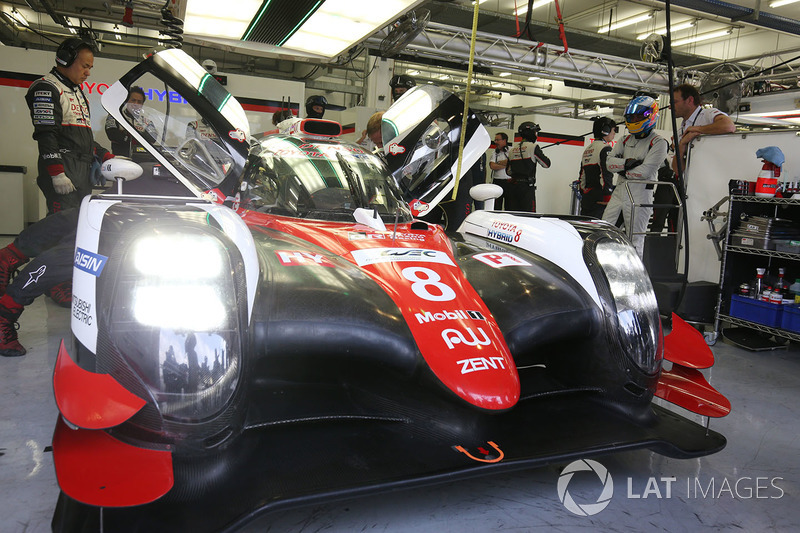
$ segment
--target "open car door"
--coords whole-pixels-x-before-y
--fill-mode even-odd
[[[199,196],[205,192],[214,191],[223,200],[234,192],[248,155],[250,133],[248,120],[240,104],[204,69],[180,49],[171,49],[150,56],[108,89],[101,98],[103,106],[136,140],[152,154],[168,173],[180,182],[192,195]],[[126,104],[131,87],[142,87],[147,101],[141,109],[129,109]],[[144,191],[152,194],[158,191]]]
[[[383,115],[381,132],[385,157],[390,170],[415,214],[425,214],[441,202],[450,199],[456,180],[464,104],[458,97],[444,89],[433,85],[416,86],[407,92]],[[486,151],[490,144],[489,134],[477,116],[470,111],[467,122],[460,177],[464,176]]]

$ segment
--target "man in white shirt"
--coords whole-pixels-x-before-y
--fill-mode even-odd
[[[701,135],[713,135],[735,132],[735,125],[728,115],[717,109],[701,107],[702,101],[697,88],[689,84],[683,84],[676,87],[673,94],[674,98],[673,114],[683,120],[678,132],[679,141],[676,155],[673,159],[673,170],[678,173],[677,165],[681,163],[681,170],[685,169],[686,158],[693,141]]]
[[[495,205],[496,210],[502,210],[508,193],[511,177],[507,172],[508,156],[508,135],[504,132],[499,132],[494,136],[495,148],[495,152],[490,159],[489,166],[492,171],[492,183],[500,186],[503,190],[503,194]]]

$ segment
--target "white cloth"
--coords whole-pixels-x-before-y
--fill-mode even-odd
[[[656,181],[659,168],[666,158],[668,147],[667,140],[652,131],[648,136],[639,139],[629,134],[623,141],[616,143],[607,159],[607,169],[612,172],[624,172],[624,177],[620,176],[617,185],[603,214],[603,221],[615,224],[621,212],[626,227],[639,256],[643,257],[644,238],[653,207],[640,207],[645,204],[652,204],[653,190],[647,188],[647,181]],[[628,159],[640,160],[642,163],[626,172],[624,171],[625,163]],[[631,196],[636,207],[632,207]]]

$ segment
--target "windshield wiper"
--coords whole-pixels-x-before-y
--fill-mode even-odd
[[[361,208],[367,207],[367,204],[365,194],[361,186],[361,182],[359,177],[342,155],[338,150],[336,154],[338,160],[341,166],[349,187],[350,192],[356,202],[356,207]]]

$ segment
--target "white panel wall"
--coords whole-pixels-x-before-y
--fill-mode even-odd
[[[728,194],[728,182],[732,179],[756,180],[763,163],[755,155],[757,149],[768,146],[778,146],[786,158],[780,181],[800,181],[800,140],[794,132],[756,132],[745,135],[737,134],[699,137],[693,148],[687,172],[688,188],[687,212],[689,225],[690,251],[689,281],[718,281],[720,264],[711,242],[706,237],[709,232],[708,224],[700,220],[702,213]]]
[[[28,89],[18,87],[0,86],[0,116],[3,120],[3,126],[0,130],[0,164],[26,166],[28,170],[24,186],[24,197],[25,219],[28,223],[38,220],[46,213],[43,198],[36,184],[38,150],[36,142],[32,140],[33,129],[24,97]],[[92,113],[92,126],[96,140],[102,145],[110,149],[103,127],[107,113],[101,108],[100,99],[104,90],[133,67],[134,62],[104,59],[100,53],[95,59],[91,77],[85,83],[83,89],[89,101]],[[282,97],[290,97],[292,102],[305,102],[304,83],[229,74],[227,88],[234,96],[280,101]],[[44,75],[54,66],[54,53],[13,47],[3,47],[3,52],[0,56],[0,70],[18,73]],[[272,129],[271,112],[246,111],[253,133]]]

